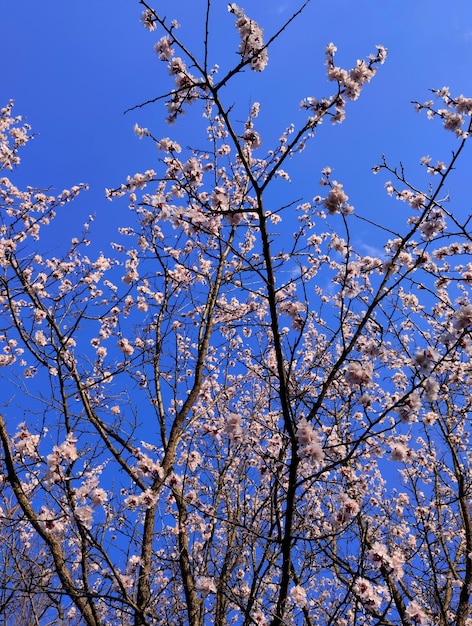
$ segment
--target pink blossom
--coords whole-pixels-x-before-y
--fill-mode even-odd
[[[390,457],[393,461],[403,462],[408,459],[409,449],[405,444],[399,442],[392,445],[392,449]]]
[[[41,436],[31,434],[27,427],[26,422],[19,423],[18,429],[14,436],[14,444],[16,452],[22,457],[29,457],[33,459],[37,457],[38,454],[37,449],[39,442]]]
[[[58,515],[46,507],[43,506],[40,512],[37,517],[38,521],[44,530],[48,532],[60,535],[65,531],[66,525],[66,521],[63,515]]]
[[[356,501],[345,494],[342,494],[336,507],[332,517],[332,521],[334,525],[343,525],[351,522],[358,514],[360,510],[360,506]]]
[[[92,527],[93,519],[93,511],[92,507],[88,505],[83,505],[85,506],[76,507],[74,511],[74,516],[85,528],[89,529]]]
[[[374,565],[377,570],[383,567],[387,568],[394,576],[398,580],[402,578],[404,574],[403,569],[404,559],[400,551],[396,550],[391,555],[386,546],[376,541],[369,550],[368,555],[369,561]],[[404,498],[401,499],[405,502]]]
[[[353,362],[355,361],[349,363],[346,369],[346,373],[345,378],[347,383],[351,385],[357,385],[368,384],[372,380],[373,374],[373,367],[372,363],[367,361],[359,362]]]
[[[307,595],[306,591],[303,587],[299,585],[295,585],[290,591],[290,596],[294,603],[300,608],[304,608],[307,604]]]
[[[299,451],[300,457],[309,459],[317,465],[323,461],[324,457],[324,453],[319,436],[312,424],[308,422],[305,418],[302,418],[299,423],[297,428],[296,435],[299,447]]]
[[[453,323],[455,330],[462,331],[472,326],[472,304],[465,304],[460,307],[456,312],[453,319]]]
[[[399,415],[401,422],[406,423],[411,423],[415,422],[417,418],[418,412],[421,406],[421,400],[418,391],[413,391],[403,400],[396,410]]]
[[[371,582],[364,578],[359,577],[356,582],[353,588],[354,591],[358,596],[362,603],[366,606],[370,608],[379,608],[381,604],[381,597],[379,596]]]
[[[227,211],[229,208],[229,199],[226,191],[224,188],[216,186],[213,191],[211,198],[211,205],[212,209],[219,211]]]
[[[472,115],[472,98],[467,98],[460,94],[455,100],[455,106],[458,113],[466,115]]]
[[[135,134],[141,139],[146,136],[149,136],[149,130],[140,126],[136,123],[133,129]]]
[[[158,149],[171,153],[172,152],[181,153],[181,146],[176,142],[167,137],[165,137],[157,142]]]
[[[238,29],[241,39],[239,51],[244,62],[249,60],[251,69],[259,72],[264,70],[268,62],[268,54],[267,50],[264,46],[263,39],[263,32],[257,23],[247,17],[242,9],[235,3],[228,4],[228,11],[236,15],[236,28]]]
[[[344,192],[342,184],[336,181],[332,181],[332,187],[329,192],[327,197],[322,202],[324,208],[326,208],[330,214],[334,214],[342,211],[346,213],[352,212],[352,207],[347,204],[348,197],[346,193]]]
[[[446,224],[441,210],[437,209],[429,213],[426,220],[422,223],[420,227],[420,231],[423,237],[427,240],[431,240],[435,237],[440,233],[445,230]]]
[[[172,43],[168,36],[164,36],[155,44],[154,48],[160,59],[169,61],[173,55],[175,50],[171,47]]]
[[[77,440],[72,433],[69,433],[65,441],[59,446],[55,445],[51,454],[47,455],[47,463],[48,469],[43,479],[45,484],[50,487],[64,479],[64,466],[71,463],[79,458],[75,444]]]
[[[213,578],[206,576],[197,577],[195,585],[197,590],[201,592],[204,596],[211,593],[216,593],[217,590]]]
[[[197,187],[202,184],[203,174],[202,166],[200,161],[194,157],[191,157],[183,166],[182,170],[187,182],[188,182],[191,187]]]
[[[131,356],[134,352],[134,348],[133,347],[126,338],[121,338],[117,343],[117,345],[122,352],[127,356]]]
[[[259,148],[262,144],[261,138],[257,132],[251,128],[248,128],[244,133],[242,137],[245,142],[249,145],[251,149],[255,149]]]
[[[148,9],[145,10],[144,10],[141,16],[140,20],[147,30],[151,32],[155,30],[157,27],[157,25],[152,11]]]
[[[239,414],[231,413],[226,417],[225,431],[229,438],[230,439],[236,441],[241,440],[243,435],[242,420],[241,416]]]
[[[141,452],[140,451],[137,466],[139,475],[143,477],[153,478],[158,477],[162,479],[164,478],[164,471],[160,462],[156,460],[152,460],[149,456]]]
[[[337,51],[337,47],[332,42],[328,44],[325,49],[325,54],[329,56],[333,56]]]
[[[413,360],[414,365],[419,369],[420,373],[424,374],[428,374],[430,372],[438,358],[438,354],[435,350],[431,348],[427,348],[417,352]]]
[[[102,488],[94,488],[90,493],[90,499],[95,506],[102,505],[107,501],[108,497],[106,491]]]
[[[151,489],[147,489],[139,496],[138,501],[139,506],[141,506],[146,509],[153,507],[157,500],[157,493]]]
[[[112,589],[116,592],[120,593],[123,587],[126,591],[131,591],[134,585],[134,577],[128,574],[122,574],[117,572],[116,575],[118,579],[113,581]]]
[[[268,626],[269,622],[268,621],[260,609],[256,610],[252,616],[253,621],[259,626]]]
[[[437,112],[442,117],[445,129],[454,132],[458,137],[462,137],[462,126],[464,123],[464,118],[458,113],[453,112],[447,109],[442,109]]]
[[[429,402],[435,401],[438,397],[440,388],[439,384],[436,379],[432,378],[428,378],[425,382],[423,386],[424,392],[424,398]]]
[[[408,605],[406,609],[406,614],[410,621],[413,626],[424,626],[431,623],[430,622],[425,613],[418,603],[414,600],[411,600]]]

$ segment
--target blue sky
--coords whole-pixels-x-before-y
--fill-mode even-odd
[[[346,122],[339,126],[323,125],[306,151],[286,166],[294,182],[283,192],[287,197],[311,199],[321,191],[318,183],[323,166],[332,166],[335,178],[342,182],[357,212],[380,222],[404,221],[409,212],[385,194],[383,175],[373,176],[371,170],[384,152],[393,165],[401,159],[414,181],[428,182],[419,164],[420,157],[429,153],[434,160],[446,160],[457,143],[453,134],[443,131],[440,125],[416,114],[410,100],[429,100],[428,88],[449,85],[453,94],[472,95],[472,0],[393,0],[377,3],[370,0],[339,0],[335,3],[313,0],[307,10],[269,51],[269,66],[261,75],[247,72],[222,94],[228,106],[234,103],[235,118],[243,121],[253,101],[260,101],[263,109],[257,123],[266,149],[270,149],[289,123],[301,123],[305,116],[297,109],[302,98],[329,96],[334,89],[325,76],[324,49],[331,40],[338,46],[337,64],[348,69],[382,43],[390,50],[388,60],[357,102],[349,103]],[[11,176],[19,186],[30,185],[59,191],[80,182],[90,183],[90,191],[63,209],[63,214],[44,245],[53,249],[61,237],[72,238],[90,213],[97,214],[92,237],[96,247],[111,255],[109,243],[117,238],[116,227],[130,223],[125,200],[109,203],[105,198],[104,188],[119,186],[127,176],[157,166],[156,151],[152,142],[140,141],[133,132],[135,122],[150,129],[155,137],[172,136],[185,146],[204,147],[197,131],[202,127],[199,109],[194,106],[173,128],[164,124],[165,110],[162,102],[124,114],[124,110],[172,89],[165,65],[158,60],[152,46],[161,34],[146,32],[139,20],[142,8],[136,0],[80,0],[24,0],[2,2],[0,32],[2,67],[0,107],[12,98],[16,101],[15,112],[24,116],[38,135],[22,152],[22,166]],[[213,10],[210,58],[224,69],[237,62],[238,37],[225,0],[212,0]],[[161,13],[182,22],[181,35],[190,48],[202,49],[206,0],[155,0]],[[268,38],[300,6],[298,0],[240,0],[240,4],[262,25]],[[448,182],[454,208],[464,214],[471,213],[472,151],[468,145],[456,172]],[[356,231],[357,247],[368,253],[382,244],[363,233],[361,224]]]
[[[357,102],[349,103],[347,121],[339,127],[322,127],[310,149],[291,164],[293,197],[317,195],[320,168],[330,164],[358,211],[374,218],[396,208],[383,192],[383,180],[373,177],[369,170],[384,152],[394,163],[401,159],[415,179],[424,180],[417,163],[424,153],[445,161],[456,143],[453,135],[415,113],[409,101],[429,99],[428,88],[448,85],[454,94],[472,96],[472,8],[469,0],[397,0],[390,2],[339,0],[335,4],[313,0],[301,19],[297,20],[270,51],[269,68],[263,74],[245,73],[227,92],[228,104],[235,102],[243,118],[253,100],[263,103],[259,126],[267,150],[289,123],[303,120],[297,104],[306,96],[323,97],[333,90],[325,79],[324,48],[331,40],[338,46],[337,63],[347,68],[382,44],[389,48],[389,58]],[[161,103],[123,115],[127,108],[158,95],[171,87],[164,64],[158,61],[152,47],[158,36],[145,30],[139,21],[142,7],[134,0],[64,2],[60,0],[25,0],[21,3],[3,2],[0,44],[2,62],[1,105],[15,98],[15,112],[24,116],[39,136],[23,151],[22,166],[14,176],[16,183],[60,190],[79,182],[88,182],[92,189],[67,210],[67,226],[73,231],[87,213],[96,213],[97,236],[104,242],[113,238],[112,228],[128,220],[124,203],[109,204],[104,200],[104,188],[118,186],[128,175],[155,166],[155,146],[139,141],[132,131],[135,122],[150,128],[155,136],[175,135],[185,144],[200,144],[194,129],[200,113],[191,112],[171,129],[164,123],[165,109]],[[225,1],[214,0],[210,58],[226,69],[235,60],[238,38]],[[202,48],[205,0],[158,1],[160,12],[181,22],[181,34],[191,47]],[[300,4],[292,0],[244,0],[239,3],[263,26],[267,38]],[[451,192],[459,207],[468,200],[470,185],[464,173],[472,168],[470,146],[461,163],[461,175],[451,179]]]

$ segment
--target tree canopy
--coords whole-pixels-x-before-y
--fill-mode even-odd
[[[326,91],[301,101],[302,121],[287,125],[276,142],[267,146],[257,124],[262,105],[251,100],[245,112],[227,96],[232,81],[256,80],[270,62],[271,47],[302,19],[310,0],[300,4],[276,32],[268,33],[237,4],[229,3],[226,29],[236,28],[239,41],[233,66],[223,71],[209,61],[210,27],[201,49],[190,49],[174,19],[141,0],[141,25],[156,36],[155,53],[168,72],[168,83],[156,97],[135,107],[165,106],[167,121],[178,126],[183,113],[196,124],[192,146],[181,141],[135,124],[136,137],[155,145],[157,157],[148,169],[109,184],[107,200],[128,199],[129,213],[119,232],[100,233],[110,243],[106,251],[94,245],[93,216],[72,237],[55,226],[61,213],[87,186],[82,184],[60,192],[15,186],[11,171],[21,167],[21,150],[33,136],[30,128],[8,102],[0,115],[0,360],[3,402],[0,412],[0,613],[5,624],[176,625],[471,626],[472,552],[471,479],[472,232],[469,213],[455,206],[449,183],[452,171],[459,170],[471,129],[472,99],[441,87],[414,105],[437,133],[447,132],[455,143],[452,153],[437,162],[425,154],[417,168],[428,183],[420,188],[403,166],[383,156],[373,168],[373,185],[385,185],[386,205],[397,216],[365,214],[327,165],[304,190],[295,189],[290,179],[322,126],[340,125],[386,60],[388,51],[381,45],[349,69],[338,66],[336,45],[326,42]],[[209,0],[201,4],[209,26],[214,8]],[[369,235],[371,246],[358,245],[361,226]]]

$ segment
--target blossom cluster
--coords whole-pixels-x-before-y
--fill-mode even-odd
[[[419,411],[421,407],[421,401],[420,394],[415,390],[408,394],[405,398],[400,401],[396,410],[402,423],[411,424],[417,420]]]
[[[164,478],[164,471],[161,462],[157,460],[153,460],[150,456],[143,452],[139,449],[135,450],[135,455],[137,458],[137,470],[140,477],[146,478],[150,478],[153,480],[157,477],[163,480]]]
[[[467,329],[472,328],[472,303],[463,303],[454,314],[454,319],[453,323],[454,329],[461,332]]]
[[[38,445],[41,437],[38,435],[31,434],[25,422],[22,422],[18,427],[18,429],[14,436],[14,444],[16,453],[23,459],[27,457],[34,459],[38,457]]]
[[[408,618],[413,626],[428,626],[431,622],[423,608],[419,604],[416,600],[411,600],[408,605],[406,609],[406,614]]]
[[[442,120],[444,128],[449,131],[454,132],[457,137],[461,139],[467,138],[470,131],[472,111],[472,98],[468,98],[462,95],[452,98],[449,87],[444,87],[440,89],[432,90],[436,98],[443,101],[447,108],[436,108],[433,100],[429,100],[421,104],[416,101],[416,111],[426,110],[428,119],[432,119],[437,116]],[[466,128],[464,128],[467,116],[469,120]]]
[[[149,488],[138,495],[130,495],[125,498],[124,503],[125,507],[133,511],[139,508],[148,509],[152,507],[157,502],[158,494]]]
[[[199,576],[196,580],[195,584],[196,588],[202,595],[206,595],[212,593],[216,593],[217,591],[214,580],[210,577],[206,576]]]
[[[4,383],[18,392],[17,368],[21,366],[25,419],[11,439],[15,474],[32,507],[18,507],[18,486],[0,475],[0,530],[24,524],[11,543],[20,564],[39,556],[41,589],[59,597],[53,560],[31,528],[49,533],[56,561],[70,571],[73,594],[85,603],[62,612],[77,621],[88,600],[100,623],[130,623],[138,618],[163,623],[184,622],[194,601],[205,623],[251,620],[258,624],[317,620],[320,608],[340,626],[381,620],[426,625],[434,567],[431,554],[444,566],[445,578],[460,578],[466,566],[468,536],[463,513],[469,506],[472,326],[470,240],[468,221],[461,223],[431,190],[422,193],[408,184],[402,171],[390,170],[403,188],[387,182],[387,192],[412,207],[405,236],[384,228],[390,238],[377,250],[355,239],[346,191],[325,167],[321,184],[327,192],[295,208],[262,202],[267,184],[291,177],[279,166],[302,147],[325,115],[342,122],[346,100],[355,100],[385,58],[385,49],[347,71],[334,65],[335,46],[327,47],[328,76],[338,86],[332,99],[303,101],[310,117],[300,132],[291,124],[263,159],[256,102],[245,121],[234,122],[208,76],[193,77],[202,67],[157,13],[147,8],[142,21],[148,30],[164,29],[154,49],[172,76],[168,119],[172,122],[188,103],[201,98],[208,149],[188,149],[167,137],[156,140],[149,129],[135,125],[136,136],[156,142],[159,166],[136,174],[107,194],[110,199],[128,194],[133,221],[119,230],[111,259],[101,253],[94,259],[81,252],[89,243],[87,221],[82,239],[72,238],[55,257],[36,249],[43,226],[50,224],[56,207],[80,192],[78,187],[54,197],[35,191],[21,192],[3,178],[0,192],[6,215],[0,234],[2,328],[0,366],[10,367]],[[231,2],[241,40],[235,71],[264,69],[268,58],[260,27]],[[441,92],[449,112],[437,111],[450,131],[463,127],[471,102]],[[450,589],[436,592],[452,620],[462,580],[455,580]],[[423,157],[422,164],[441,186],[451,166]],[[339,213],[338,228],[319,229],[319,221]],[[21,144],[26,135],[11,135],[5,123],[5,141]],[[50,436],[56,444],[41,456]],[[284,236],[295,222],[293,237]]]
[[[151,32],[155,30],[156,30],[157,26],[154,14],[150,9],[145,9],[142,14],[140,20],[147,30]]]
[[[392,553],[390,553],[385,545],[379,542],[375,542],[369,550],[368,553],[368,558],[375,568],[385,567],[397,580],[401,579],[404,575],[404,556],[400,550],[396,550]]]
[[[316,430],[311,423],[304,418],[302,418],[298,424],[296,434],[299,447],[299,453],[301,458],[306,458],[313,462],[315,465],[319,465],[324,459],[324,453],[320,438]]]
[[[305,589],[300,585],[294,585],[290,591],[290,596],[292,600],[298,607],[303,608],[307,605],[307,594]]]
[[[413,460],[415,455],[413,450],[404,442],[397,437],[391,442],[391,451],[390,458],[392,461],[405,463]]]
[[[382,598],[378,591],[377,587],[373,585],[370,581],[363,577],[359,577],[354,584],[353,589],[357,597],[359,598],[363,605],[370,609],[379,609],[382,603]]]
[[[367,384],[372,380],[373,374],[373,366],[371,362],[362,361],[364,362],[350,362],[346,369],[346,382],[351,385],[363,385]]]
[[[352,213],[353,209],[352,206],[347,203],[348,197],[343,189],[343,185],[337,181],[333,181],[332,186],[328,194],[322,203],[324,208],[326,208],[329,214],[333,214],[341,212],[345,214]]]
[[[19,148],[23,146],[31,137],[30,133],[31,127],[27,124],[20,125],[22,121],[22,116],[12,117],[12,111],[14,102],[10,101],[7,105],[0,110],[0,169],[6,169],[11,170],[20,163],[20,158],[17,153]]]
[[[254,21],[246,16],[245,11],[235,3],[228,4],[228,11],[236,15],[236,27],[239,32],[241,39],[239,50],[243,61],[249,61],[249,65],[252,70],[259,72],[264,70],[268,62],[268,53],[263,41],[263,32],[259,25]]]
[[[350,70],[346,70],[334,64],[334,56],[338,48],[331,42],[325,49],[328,80],[337,82],[340,91],[330,100],[326,99],[318,100],[311,96],[304,99],[301,104],[301,108],[309,110],[315,114],[312,120],[313,127],[320,123],[324,115],[329,113],[333,124],[342,123],[346,115],[345,108],[347,100],[357,100],[364,85],[370,82],[377,70],[377,65],[385,63],[387,51],[383,46],[377,46],[377,54],[370,56],[368,61],[358,60],[356,66]]]
[[[292,319],[292,329],[300,331],[303,327],[303,318],[302,314],[306,308],[302,303],[298,301],[292,287],[288,287],[277,292],[277,298],[279,311]]]
[[[198,97],[198,86],[199,82],[196,77],[190,73],[183,59],[179,57],[172,57],[168,63],[168,70],[170,75],[174,77],[176,89],[172,92],[170,100],[166,104],[168,111],[167,122],[171,124],[175,121],[179,114],[183,112],[183,106],[196,101]]]
[[[96,471],[93,474],[85,479],[80,487],[76,488],[74,492],[77,500],[83,504],[84,504],[88,498],[94,506],[104,505],[108,499],[108,495],[104,488],[99,486],[99,481]]]
[[[44,477],[44,484],[51,487],[58,482],[64,479],[65,475],[64,473],[65,467],[79,458],[79,456],[75,444],[77,440],[72,433],[69,433],[63,443],[53,447],[53,452],[47,456],[47,463],[48,469]]]
[[[342,526],[350,523],[360,512],[360,507],[358,502],[344,492],[339,498],[334,512],[332,516],[332,523],[336,526]]]
[[[230,440],[237,441],[241,439],[243,435],[242,420],[241,415],[234,413],[230,413],[226,419],[225,431],[228,436]]]

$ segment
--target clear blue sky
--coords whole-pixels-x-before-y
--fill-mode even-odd
[[[327,164],[333,167],[335,177],[343,183],[357,210],[370,216],[382,215],[389,204],[383,192],[383,181],[369,173],[383,151],[394,162],[401,158],[413,175],[421,175],[416,165],[423,153],[445,161],[456,143],[453,135],[414,113],[410,100],[428,100],[428,88],[448,85],[454,94],[472,95],[472,6],[469,0],[396,0],[389,2],[341,0],[328,3],[314,0],[305,13],[270,51],[270,65],[262,75],[247,74],[228,90],[228,103],[237,102],[243,119],[251,101],[258,100],[263,104],[260,126],[267,150],[288,123],[302,119],[297,107],[303,96],[327,96],[333,88],[325,79],[324,48],[332,40],[338,47],[337,63],[347,68],[382,44],[389,48],[389,58],[357,102],[349,104],[347,122],[336,128],[322,127],[310,151],[292,165],[293,197],[316,195],[320,169]],[[155,150],[151,143],[140,142],[132,131],[135,121],[150,128],[155,136],[177,135],[184,144],[192,144],[192,115],[171,129],[165,125],[162,103],[123,115],[126,108],[156,96],[172,86],[152,48],[159,35],[147,32],[139,22],[142,7],[134,0],[65,2],[61,0],[2,2],[0,49],[2,61],[0,104],[16,99],[15,113],[23,115],[39,135],[23,152],[23,164],[14,179],[19,183],[60,190],[79,182],[88,182],[92,188],[71,210],[67,218],[72,233],[76,220],[82,224],[84,213],[97,213],[96,227],[102,240],[114,238],[107,228],[127,221],[124,205],[106,203],[103,188],[119,185],[127,175],[155,166]],[[202,48],[205,0],[158,0],[156,7],[169,18],[176,17],[182,23],[181,35],[192,45]],[[214,11],[211,59],[226,68],[236,58],[238,38],[225,1],[213,0]],[[267,38],[300,4],[294,0],[242,0],[239,4],[263,26]],[[470,185],[462,173],[472,169],[470,145],[461,167],[462,174],[451,191],[459,204],[470,196]]]
[[[156,166],[156,151],[152,142],[140,141],[133,132],[135,122],[150,129],[155,137],[173,136],[184,146],[204,147],[193,126],[201,127],[199,111],[192,110],[172,128],[164,124],[165,110],[162,102],[124,114],[129,107],[162,94],[172,87],[164,64],[160,62],[152,49],[160,34],[147,32],[139,21],[142,10],[137,0],[3,0],[1,5],[0,40],[1,75],[0,107],[15,99],[15,112],[24,116],[38,135],[22,152],[22,164],[12,177],[19,186],[30,185],[59,191],[80,182],[90,183],[90,191],[68,206],[59,220],[62,230],[53,229],[45,245],[53,248],[61,237],[72,238],[89,213],[97,214],[91,240],[107,254],[113,254],[107,244],[117,238],[116,227],[130,223],[125,201],[109,203],[105,198],[104,188],[117,187],[130,175]],[[448,85],[453,93],[472,97],[472,0],[383,0],[340,0],[334,1],[313,0],[308,9],[269,51],[269,67],[260,75],[248,72],[223,94],[243,121],[252,101],[263,104],[258,129],[268,151],[290,122],[299,123],[305,118],[297,108],[302,98],[330,96],[334,87],[326,81],[324,49],[331,40],[338,46],[337,63],[347,70],[381,44],[390,49],[387,61],[356,102],[349,103],[346,122],[337,127],[322,126],[310,148],[286,166],[294,181],[286,192],[289,197],[311,199],[321,191],[318,184],[322,167],[332,166],[335,178],[342,182],[356,211],[380,222],[393,219],[403,209],[384,193],[385,177],[372,175],[371,170],[384,152],[393,165],[401,159],[414,180],[426,180],[418,160],[428,153],[435,160],[447,160],[457,142],[454,135],[415,113],[410,100],[429,100],[428,88]],[[181,35],[191,48],[202,49],[206,0],[155,0],[161,13],[182,23]],[[237,61],[238,36],[226,0],[212,0],[215,9],[212,21],[211,60],[226,68]],[[297,0],[239,0],[239,4],[263,26],[267,39],[302,3]],[[448,181],[454,207],[463,214],[472,213],[472,145],[466,147],[458,173]],[[376,247],[380,242],[370,240],[357,228],[357,248]]]

